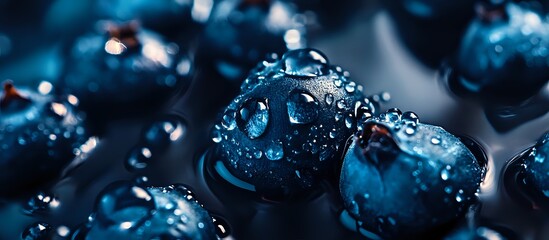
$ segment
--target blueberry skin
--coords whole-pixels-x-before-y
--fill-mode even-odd
[[[215,71],[228,81],[234,83],[238,86],[252,68],[268,54],[276,53],[281,55],[288,50],[284,37],[285,31],[295,28],[291,18],[295,12],[290,6],[280,1],[223,0],[216,2],[210,18],[200,38],[196,59],[200,66],[208,71]],[[274,6],[277,6],[275,15]]]
[[[477,0],[448,1],[439,0],[393,0],[384,2],[388,10],[395,22],[398,34],[403,43],[414,56],[424,64],[434,69],[439,68],[441,64],[459,48],[460,40],[468,24],[474,17],[474,5]]]
[[[484,102],[503,104],[517,104],[536,94],[549,78],[549,69],[546,46],[549,42],[549,23],[537,13],[522,6],[511,3],[485,10],[485,13],[480,13],[478,18],[470,24],[462,40],[460,48],[455,57],[454,63],[455,73],[450,80],[455,92],[477,98]]]
[[[428,230],[451,222],[463,215],[469,206],[478,201],[475,195],[479,190],[484,171],[468,148],[457,138],[440,127],[431,125],[401,120],[399,114],[387,113],[377,118],[366,122],[362,133],[354,139],[345,156],[340,179],[340,189],[345,207],[352,217],[358,222],[362,232],[368,232],[383,238],[395,238],[421,234]]]
[[[76,157],[75,149],[79,149],[90,137],[82,119],[76,113],[73,105],[64,100],[57,100],[49,95],[43,95],[29,89],[20,88],[18,92],[30,100],[22,103],[15,100],[8,107],[0,109],[0,198],[14,198],[42,186],[59,176],[64,166]]]
[[[330,65],[322,53],[313,49],[301,49],[288,52],[279,60],[264,61],[246,80],[241,87],[242,91],[227,108],[220,120],[220,124],[215,126],[213,140],[218,143],[217,148],[225,166],[235,177],[254,186],[256,191],[264,195],[286,196],[302,192],[313,187],[324,177],[332,175],[339,161],[346,141],[357,128],[357,119],[354,112],[362,106],[370,115],[376,108],[362,95],[362,87],[349,80],[339,68]]]
[[[200,27],[202,22],[206,21],[209,15],[209,11],[204,12],[198,17],[193,18],[192,13],[194,1],[162,0],[153,1],[141,0],[125,1],[127,0],[100,0],[95,3],[96,10],[98,17],[106,18],[121,21],[128,21],[135,20],[139,21],[142,26],[146,28],[162,34],[164,36],[174,39],[181,37],[189,39]]]
[[[518,155],[511,161],[505,171],[505,186],[509,194],[516,200],[523,205],[544,211],[549,211],[549,174],[549,166],[547,158],[549,155],[549,132],[543,135],[533,147]]]
[[[105,188],[98,198],[92,220],[88,222],[85,229],[79,233],[79,238],[92,239],[108,239],[116,237],[123,239],[216,239],[216,230],[212,218],[209,214],[194,197],[193,193],[186,186],[178,184],[165,187],[140,187],[128,182],[115,182]]]
[[[83,36],[77,40],[68,54],[69,56],[59,88],[61,92],[77,96],[80,100],[80,108],[86,112],[92,121],[102,121],[109,119],[126,116],[130,114],[140,114],[157,109],[171,96],[179,91],[184,92],[189,84],[192,67],[192,61],[184,55],[184,49],[180,49],[177,45],[166,43],[159,35],[146,30],[124,29],[129,36],[121,36],[137,42],[121,45],[113,38],[102,33],[96,33]]]

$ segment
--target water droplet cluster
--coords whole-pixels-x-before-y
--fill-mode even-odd
[[[31,190],[31,186],[42,185],[59,176],[63,168],[76,157],[82,154],[84,150],[88,151],[92,149],[81,149],[90,137],[81,117],[74,109],[75,97],[71,96],[65,99],[57,99],[50,95],[46,95],[27,89],[18,89],[19,93],[29,99],[24,105],[16,104],[0,109],[0,160],[0,190],[2,197],[14,197],[18,194]],[[14,99],[13,103],[19,101]]]
[[[178,184],[165,187],[144,187],[128,182],[116,182],[106,187],[98,197],[95,208],[84,228],[86,233],[80,233],[90,239],[100,239],[117,237],[123,239],[216,239],[216,228],[210,215],[196,199],[193,193],[188,187]]]
[[[478,193],[485,170],[480,166],[478,161],[465,145],[457,138],[440,127],[421,123],[417,115],[412,112],[403,113],[398,109],[391,109],[365,122],[361,132],[356,136],[345,157],[340,180],[340,188],[346,208],[352,217],[359,221],[359,227],[383,237],[395,237],[401,234],[415,234],[452,220],[463,214],[468,207],[477,201],[476,193]]]
[[[337,67],[330,65],[327,58],[319,51],[312,49],[301,49],[287,52],[281,59],[275,58],[262,61],[244,82],[241,88],[242,92],[229,106],[214,129],[212,138],[217,144],[223,164],[238,178],[255,186],[258,191],[283,191],[287,193],[310,188],[319,180],[317,176],[325,175],[341,156],[346,141],[362,122],[373,116],[378,104],[363,96],[363,87],[348,79],[348,73]]]

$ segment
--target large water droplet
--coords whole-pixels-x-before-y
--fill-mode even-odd
[[[248,99],[242,104],[240,108],[237,112],[237,117],[236,119],[237,125],[241,131],[243,131],[250,139],[254,139],[260,137],[265,131],[269,122],[269,108],[267,99]]]
[[[282,67],[284,71],[287,75],[305,77],[313,77],[318,76],[325,75],[329,73],[329,66],[327,58],[320,52],[316,50],[312,49],[300,49],[287,52],[282,58],[283,67]]]
[[[328,106],[331,106],[334,101],[334,96],[331,94],[329,93],[325,95],[325,101]]]
[[[309,93],[303,90],[294,89],[290,94],[288,98],[287,105],[287,110],[290,122],[293,124],[307,124],[312,122],[318,118],[319,108],[319,104],[317,100]]]
[[[236,123],[235,119],[236,113],[234,110],[230,109],[228,109],[225,113],[222,118],[222,122],[221,123],[223,127],[230,131],[234,129],[236,127]]]
[[[408,112],[403,113],[401,119],[405,124],[409,124],[416,125],[419,123],[419,117],[413,112],[408,111]]]
[[[115,182],[105,188],[100,195],[95,207],[96,220],[108,226],[116,225],[120,224],[123,228],[128,229],[149,218],[155,208],[155,203],[150,193],[145,189],[127,182]]]
[[[280,141],[276,141],[271,143],[265,152],[265,156],[270,160],[280,160],[284,156],[283,145]]]
[[[394,123],[400,121],[402,116],[402,112],[398,109],[397,108],[393,108],[388,110],[387,110],[385,114],[384,115],[384,121],[388,122],[392,122]]]

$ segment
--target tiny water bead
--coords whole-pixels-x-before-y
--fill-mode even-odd
[[[60,175],[64,167],[68,165],[71,161],[83,153],[81,147],[88,146],[85,150],[89,152],[94,147],[86,145],[90,138],[82,118],[76,113],[75,108],[69,99],[58,98],[29,89],[15,87],[11,81],[5,81],[0,104],[0,160],[0,198],[15,198],[22,194],[27,193],[45,185]]]
[[[143,144],[147,146],[147,148],[160,151],[164,150],[173,142],[180,140],[185,135],[186,129],[186,125],[184,119],[176,115],[168,114],[156,118],[150,123],[144,127],[140,138],[141,138]]]
[[[144,169],[147,168],[151,161],[153,156],[152,150],[148,148],[143,146],[134,146],[129,152],[127,158],[126,156],[125,165],[126,169],[131,172]]]
[[[505,171],[505,185],[509,194],[519,202],[527,207],[531,207],[535,209],[541,209],[546,212],[549,208],[549,163],[546,159],[547,154],[549,154],[549,133],[545,133],[533,147],[515,157],[514,159],[510,161]]]
[[[106,119],[114,118],[131,113],[143,113],[159,106],[175,93],[185,91],[190,81],[193,63],[186,53],[186,49],[174,43],[167,42],[159,35],[151,31],[138,28],[135,23],[120,25],[108,22],[98,22],[104,32],[92,33],[77,38],[74,44],[67,49],[69,58],[64,68],[58,91],[65,94],[71,94],[79,98],[80,102],[79,107],[87,113],[89,118],[100,122]]]
[[[346,141],[359,126],[359,121],[364,121],[375,114],[378,103],[374,103],[363,95],[363,87],[348,79],[348,74],[339,67],[328,65],[329,61],[320,51],[312,49],[300,49],[287,52],[280,59],[276,57],[260,63],[241,86],[242,92],[229,105],[213,130],[212,140],[216,143],[219,161],[214,164],[222,164],[227,173],[253,187],[260,194],[274,193],[288,195],[310,189],[320,181],[322,176],[330,175],[334,163],[340,159]],[[344,89],[349,84],[356,90]]]
[[[117,237],[124,239],[216,239],[216,227],[212,218],[196,199],[192,191],[186,186],[179,184],[172,185],[165,187],[142,187],[129,182],[116,182],[106,187],[99,196],[95,207],[95,211],[83,230],[78,232],[79,237],[87,239],[101,239]],[[224,225],[227,230],[228,225]]]
[[[362,130],[354,139],[345,156],[340,181],[340,189],[346,209],[354,220],[361,223],[359,229],[361,233],[384,238],[397,238],[401,236],[411,236],[424,233],[435,227],[448,223],[463,215],[469,206],[477,202],[477,194],[485,171],[481,162],[461,140],[439,127],[419,122],[417,115],[410,112],[403,114],[399,109],[391,109],[386,112],[365,122]],[[375,221],[379,217],[384,221]]]

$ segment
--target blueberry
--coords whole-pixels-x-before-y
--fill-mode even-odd
[[[473,97],[479,99],[483,102],[505,105],[517,105],[538,93],[549,78],[549,67],[547,63],[548,55],[546,46],[549,42],[549,23],[539,14],[520,5],[512,3],[491,5],[487,4],[477,6],[478,15],[476,19],[471,22],[462,40],[461,45],[455,57],[453,65],[454,70],[449,79],[451,88],[458,94]]]
[[[312,13],[314,14],[314,18],[307,18],[307,21],[317,20],[321,27],[333,30],[342,27],[350,21],[360,9],[371,9],[375,3],[367,2],[356,0],[349,0],[336,2],[329,0],[285,0],[289,2],[296,4],[299,10],[306,12],[307,14]]]
[[[73,103],[78,100],[72,96],[67,99],[55,99],[52,95],[42,94],[49,89],[39,88],[39,92],[26,89],[16,89],[11,81],[6,81],[4,85],[4,90],[0,102],[0,197],[16,197],[42,186],[60,175],[63,168],[81,152],[80,147],[88,141],[89,135],[80,117],[76,114]]]
[[[269,53],[283,54],[288,48],[295,48],[302,47],[305,39],[303,26],[291,20],[295,13],[294,9],[286,3],[279,1],[223,0],[216,3],[200,41],[197,54],[197,60],[203,68],[212,69],[228,80],[240,84],[250,70]]]
[[[404,44],[414,56],[423,63],[432,68],[438,68],[444,60],[458,49],[459,45],[459,41],[469,22],[474,16],[474,4],[477,0],[446,1],[441,0],[393,0],[383,2],[387,5],[389,12],[394,20],[398,35]]]
[[[484,170],[469,149],[457,138],[440,127],[421,123],[416,115],[410,112],[402,113],[397,109],[392,109],[376,118],[366,121],[362,131],[354,139],[345,156],[341,173],[340,188],[345,207],[351,217],[357,221],[360,233],[366,236],[386,238],[396,238],[421,234],[435,227],[449,223],[465,213],[468,207],[477,202],[477,194],[484,174]]]
[[[139,29],[133,22],[126,25],[116,25],[108,23],[104,25],[108,33],[97,33],[84,36],[78,39],[70,51],[60,88],[61,92],[73,94],[80,99],[80,107],[87,112],[91,119],[100,121],[128,115],[130,113],[141,113],[153,110],[178,91],[184,91],[189,84],[192,61],[185,54],[185,50],[177,45],[163,41],[161,37],[150,31]]]
[[[95,3],[97,14],[100,17],[122,21],[126,21],[137,20],[142,26],[146,28],[162,34],[173,39],[180,37],[187,38],[199,29],[201,23],[205,22],[208,18],[212,7],[213,1],[198,1],[160,0],[156,1],[136,0],[132,1],[118,0],[100,0]]]
[[[106,187],[99,196],[95,207],[95,211],[89,221],[79,234],[81,238],[92,239],[101,239],[117,237],[124,239],[216,239],[216,230],[212,218],[196,199],[193,193],[186,186],[178,184],[165,187],[141,187],[129,182],[116,182]]]
[[[526,206],[535,209],[541,209],[545,211],[549,210],[549,175],[546,174],[549,172],[549,165],[547,159],[549,155],[549,133],[545,133],[532,148],[530,148],[518,155],[510,162],[505,170],[505,186],[509,194],[516,200]]]
[[[375,105],[363,96],[363,88],[347,78],[341,68],[330,65],[327,58],[319,51],[312,49],[300,49],[287,52],[282,58],[263,62],[250,75],[241,86],[242,91],[225,110],[213,133],[213,140],[217,145],[221,160],[216,163],[216,168],[221,174],[237,180],[234,184],[246,189],[256,191],[263,195],[290,195],[310,189],[318,183],[322,177],[330,175],[339,161],[346,141],[359,126],[359,122],[371,117],[375,110]]]

